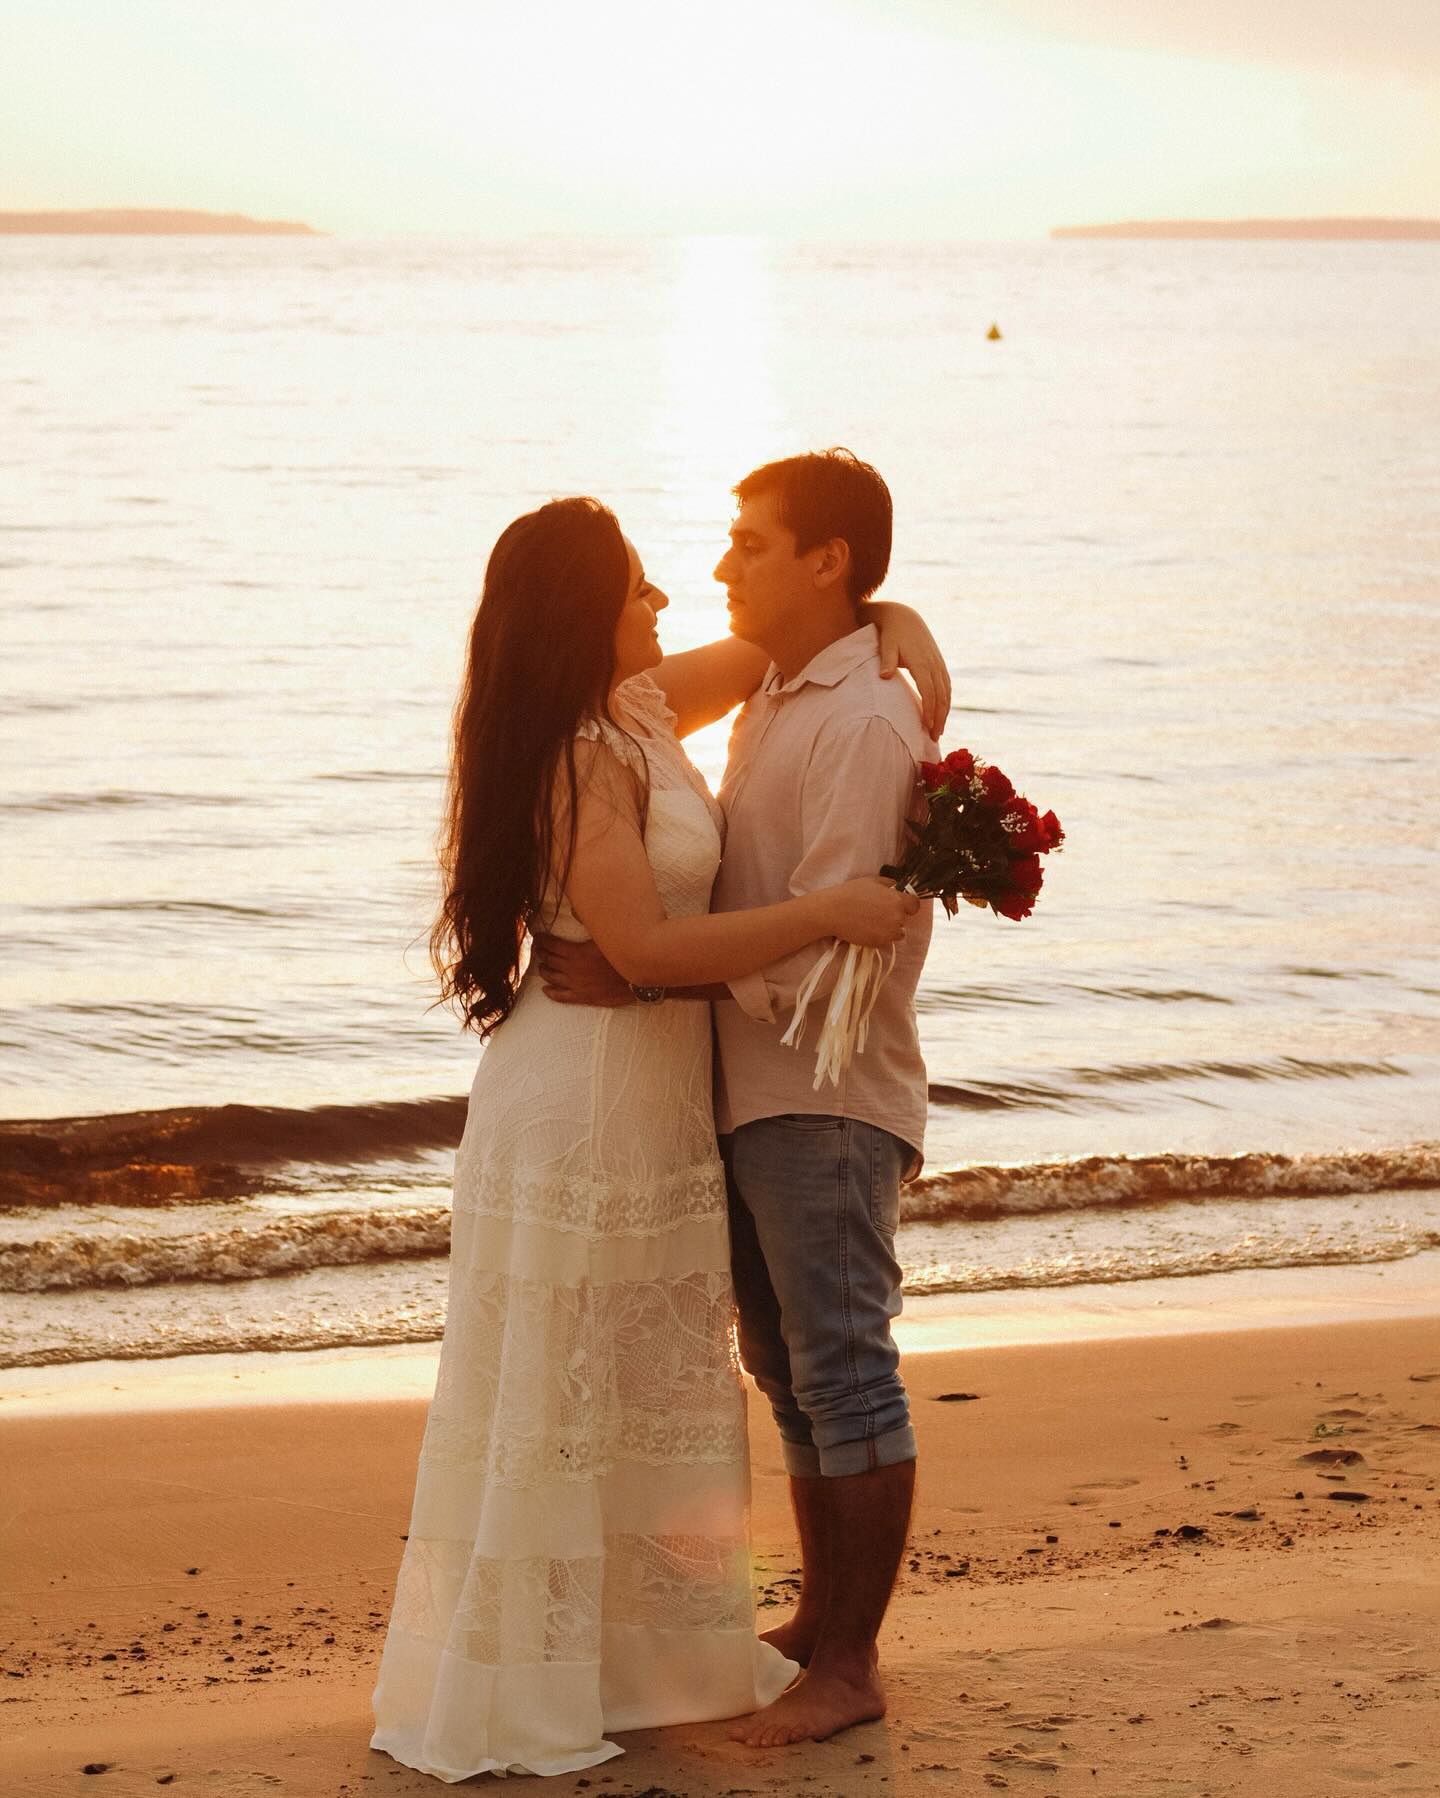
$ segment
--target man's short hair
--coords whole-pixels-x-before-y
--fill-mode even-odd
[[[857,606],[879,589],[888,569],[892,543],[893,507],[889,488],[876,470],[845,448],[832,448],[824,452],[803,454],[767,463],[744,477],[732,491],[741,503],[764,494],[774,494],[781,523],[795,536],[797,554],[802,555],[834,538],[844,539],[850,551],[848,594]]]

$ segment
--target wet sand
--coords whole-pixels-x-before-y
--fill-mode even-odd
[[[625,1757],[545,1789],[594,1798],[1015,1791],[1182,1798],[1363,1792],[1434,1797],[1440,1778],[1440,1322],[1404,1317],[1305,1326],[953,1350],[907,1358],[923,1455],[915,1534],[883,1642],[891,1715],[824,1744],[757,1752],[729,1743],[721,1724],[621,1736]],[[424,1410],[414,1359],[352,1356],[323,1397],[276,1359],[268,1393],[260,1356],[242,1379],[226,1357],[143,1403],[144,1370],[126,1370],[112,1399],[0,1406],[4,1577],[0,1613],[0,1789],[5,1796],[156,1791],[316,1798],[443,1789],[368,1749],[370,1692],[408,1509]],[[770,1419],[752,1394],[757,1585],[763,1621],[783,1617],[798,1566]]]

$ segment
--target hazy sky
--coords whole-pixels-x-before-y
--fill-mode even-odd
[[[299,218],[339,231],[743,230],[840,236],[1034,236],[1055,224],[1139,216],[1440,215],[1440,0],[936,0],[407,0],[0,0],[0,208],[173,205]]]

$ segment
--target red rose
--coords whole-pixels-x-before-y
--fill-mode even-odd
[[[1016,795],[1002,816],[1000,822],[1007,835],[1010,852],[1035,850],[1047,847],[1035,807],[1021,796]]]
[[[1038,854],[1032,853],[1027,855],[1011,858],[1008,874],[1012,885],[1018,889],[1033,892],[1038,891],[1043,881],[1043,873]]]
[[[919,764],[920,779],[927,792],[936,792],[947,784],[947,770],[944,764],[922,761]]]
[[[950,778],[958,784],[968,782],[974,772],[975,764],[974,754],[966,749],[962,748],[953,751],[944,758],[942,765]]]
[[[981,771],[980,778],[985,803],[995,806],[1005,806],[1014,795],[1014,788],[1008,777],[999,768],[988,766]]]
[[[1040,830],[1044,833],[1043,847],[1047,850],[1057,847],[1064,841],[1064,832],[1056,815],[1052,810],[1043,815],[1038,822]]]
[[[1021,921],[1032,913],[1034,894],[1016,889],[1012,889],[994,902],[994,908],[1000,915],[1015,921]]]

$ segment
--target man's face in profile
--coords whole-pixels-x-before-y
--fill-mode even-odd
[[[794,533],[780,521],[777,496],[763,492],[742,502],[730,531],[730,545],[713,572],[726,589],[731,633],[763,648],[784,632],[797,611],[813,603],[815,592],[814,565],[825,554],[822,547],[798,557]]]

